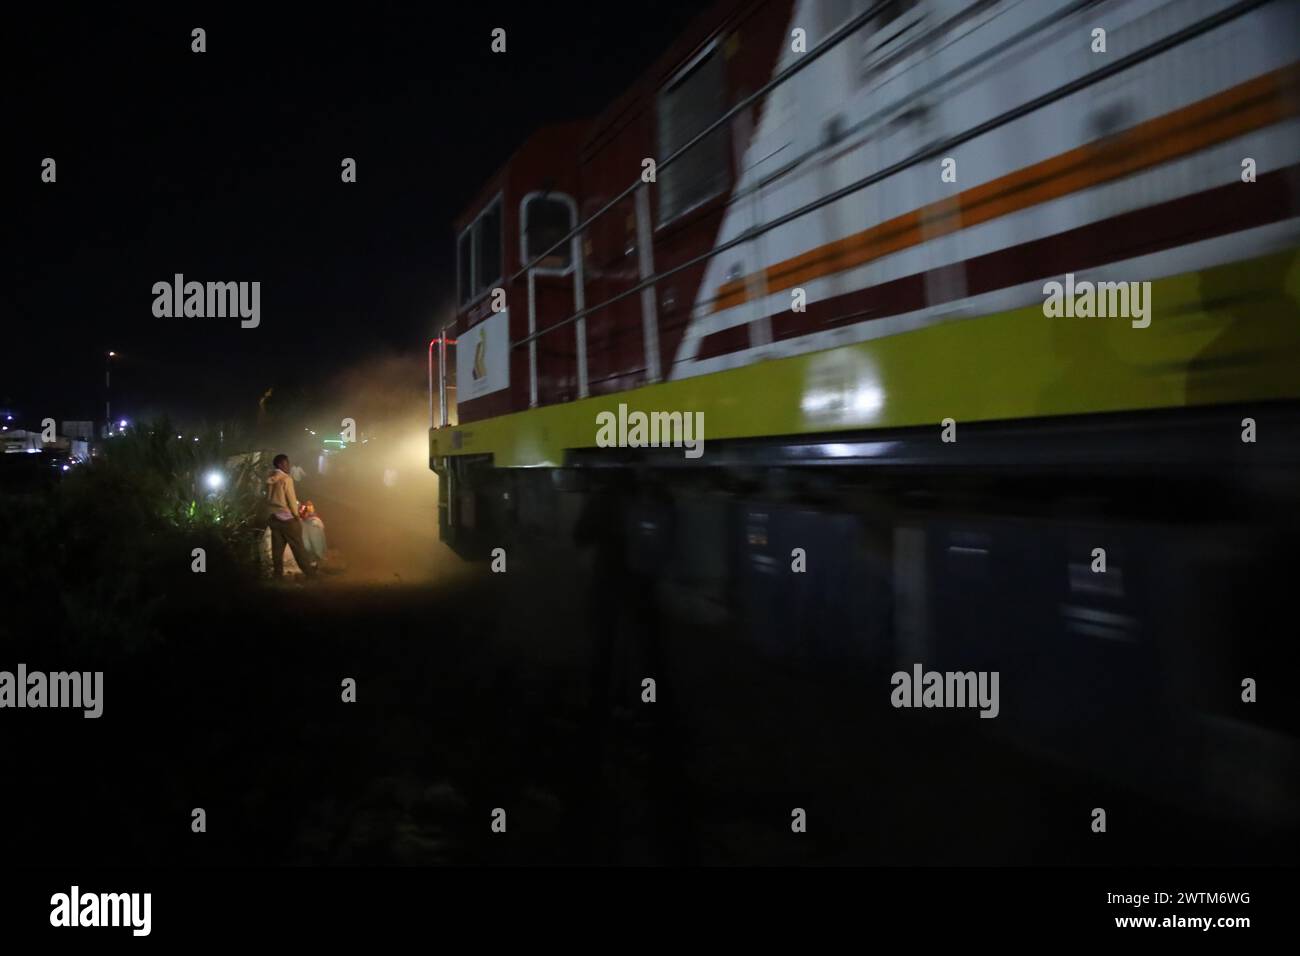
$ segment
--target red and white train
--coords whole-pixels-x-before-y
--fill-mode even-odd
[[[1012,719],[1048,737],[1067,706],[1114,727],[1173,713],[1216,713],[1217,743],[1274,733],[1241,720],[1208,661],[1254,667],[1276,659],[1261,630],[1279,598],[1252,586],[1287,577],[1278,562],[1295,530],[1300,384],[1300,4],[1279,0],[727,0],[714,6],[598,118],[538,130],[483,186],[457,223],[458,312],[430,350],[440,400],[429,438],[444,539],[467,556],[537,538],[562,539],[592,494],[614,495],[629,567],[704,592],[734,611],[755,639],[781,652],[989,666],[1034,677],[1042,691],[1016,702]],[[602,440],[601,421],[638,414],[664,425],[702,414],[704,453],[693,459],[668,442]],[[1061,316],[1044,308],[1051,282],[1104,295]],[[807,576],[789,576],[793,548],[807,552]]]

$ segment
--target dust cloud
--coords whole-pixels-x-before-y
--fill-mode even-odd
[[[465,570],[464,563],[438,540],[437,509],[438,480],[427,464],[429,415],[426,355],[409,353],[376,356],[340,374],[290,409],[281,409],[260,429],[263,444],[285,451],[305,474],[297,481],[299,500],[312,500],[324,522],[330,554],[326,579],[349,583],[412,584],[442,579]],[[343,443],[339,434],[344,419],[355,421],[355,441]]]

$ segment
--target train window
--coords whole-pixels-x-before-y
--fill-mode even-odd
[[[473,296],[474,292],[472,276],[472,255],[471,251],[472,229],[467,229],[459,238],[457,251],[458,263],[458,277],[459,301],[463,304],[467,303]]]
[[[501,202],[498,196],[459,237],[457,250],[459,297],[462,305],[469,304],[502,280],[502,233]]]
[[[501,212],[501,203],[497,200],[480,217],[475,228],[475,276],[476,294],[484,291],[498,283],[501,278],[502,221]]]
[[[725,80],[724,63],[719,49],[715,46],[670,82],[660,93],[658,113],[659,156],[665,158],[684,145],[717,119],[725,110]],[[714,196],[725,187],[728,158],[724,127],[720,127],[691,148],[672,164],[658,173],[658,208],[660,223],[665,222]]]
[[[574,209],[572,201],[555,195],[535,195],[525,199],[522,212],[523,257],[526,262],[531,262],[533,258],[547,250],[572,230]],[[542,270],[567,270],[570,263],[570,243],[566,243],[538,262],[536,268]]]

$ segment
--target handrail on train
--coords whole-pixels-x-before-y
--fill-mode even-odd
[[[586,344],[585,315],[592,311],[585,308],[585,277],[581,236],[590,225],[629,196],[636,195],[635,209],[639,276],[643,281],[636,289],[642,294],[642,326],[646,379],[652,383],[660,379],[657,305],[653,285],[654,273],[650,213],[645,184],[638,179],[541,253],[534,257],[508,279],[512,283],[527,275],[527,302],[528,336],[509,344],[511,349],[528,344],[529,390],[529,408],[539,405],[536,344],[538,337],[534,277],[535,266],[570,242],[575,315],[559,324],[564,326],[576,321],[575,350],[578,398],[585,398],[589,395]],[[888,0],[881,0],[846,23],[823,42],[776,75],[753,93],[743,98],[656,165],[656,173],[667,167],[759,98],[811,64],[888,6]]]
[[[449,344],[454,346],[458,341],[454,338],[449,338],[444,331],[430,341],[428,347],[428,379],[430,428],[445,427],[449,424],[447,393],[449,389],[455,391],[455,386],[448,384],[446,374],[446,348]],[[439,380],[438,385],[440,408],[440,414],[435,418],[433,399],[434,391],[434,346],[438,346],[438,358]]]
[[[585,317],[638,293],[642,293],[647,356],[647,380],[658,380],[657,327],[653,290],[659,282],[872,185],[921,162],[940,156],[957,146],[1103,80],[1234,19],[1273,0],[1242,0],[1235,4],[990,119],[919,150],[893,164],[793,210],[749,229],[705,252],[661,272],[652,271],[652,250],[640,248],[649,241],[649,210],[643,183],[640,178],[511,276],[510,283],[526,275],[529,280],[529,335],[510,343],[511,349],[527,344],[530,350],[530,407],[538,404],[536,361],[536,342],[541,336],[578,322],[577,343],[579,398],[587,396]],[[641,256],[641,273],[639,282],[595,305],[586,307],[580,237],[592,223],[635,192],[637,196],[638,251]],[[532,269],[567,243],[571,243],[575,289],[575,313],[539,331],[536,326]],[[656,170],[664,169],[744,109],[815,61],[872,19],[888,5],[882,0],[852,19],[757,90],[742,99],[658,164]],[[1093,4],[1095,0],[1079,0],[1007,39],[996,48],[1000,53],[1037,31],[1046,20],[1055,22]],[[926,85],[925,90],[940,85],[962,70],[961,66]],[[442,425],[446,424],[446,403],[444,397]],[[653,342],[655,355],[648,355]],[[445,345],[439,357],[442,365]]]
[[[881,0],[863,13],[849,21],[822,43],[816,46],[751,94],[739,101],[686,143],[656,164],[656,171],[664,169],[756,100],[815,61],[886,7],[890,0]],[[595,221],[634,192],[642,183],[638,177],[632,184],[543,252],[535,257],[511,276],[508,281],[513,282],[523,277],[540,262],[558,250],[567,242],[580,235]]]
[[[566,318],[513,343],[512,347],[524,344],[600,310],[682,271],[852,194],[921,162],[938,156],[961,144],[1009,123],[1033,111],[1097,83],[1140,62],[1200,35],[1273,0],[1243,0],[1236,4],[1099,68],[1092,72],[939,142],[921,149],[893,164],[780,216],[749,229],[701,254],[648,278],[600,303],[578,311]]]

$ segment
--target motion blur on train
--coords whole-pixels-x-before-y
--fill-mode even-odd
[[[1300,5],[1284,0],[886,0],[767,0],[716,4],[598,117],[539,129],[484,183],[457,223],[458,310],[431,346],[429,464],[438,474],[441,537],[466,559],[580,548],[596,513],[603,557],[653,585],[660,600],[713,611],[753,648],[795,667],[862,670],[864,694],[889,691],[877,675],[911,667],[1000,672],[1003,706],[986,731],[1024,748],[1161,790],[1215,812],[1296,825],[1298,727],[1293,699],[1300,433]],[[1133,292],[1125,311],[1081,301],[1092,288]],[[697,455],[671,432],[698,422]],[[1064,309],[1048,308],[1052,282],[1064,290]]]

